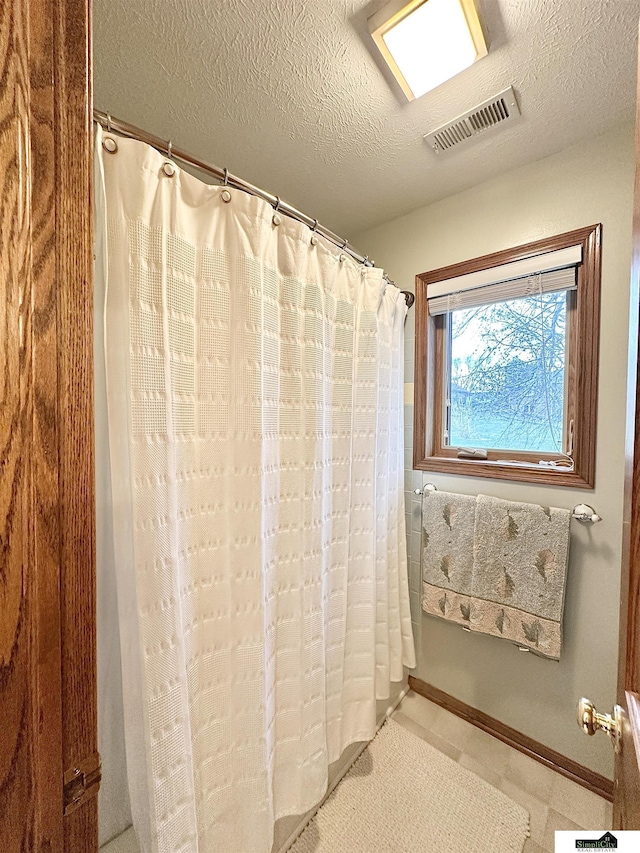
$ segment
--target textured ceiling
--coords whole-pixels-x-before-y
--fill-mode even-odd
[[[379,0],[93,0],[95,81],[95,105],[160,136],[280,196],[346,237],[533,160],[539,159],[633,117],[635,97],[636,47],[640,0],[477,0],[490,55],[426,96],[409,104],[380,62],[367,30],[367,19],[385,3]],[[434,155],[423,140],[423,134],[510,85],[514,85],[523,115],[522,121],[464,145],[447,155]]]

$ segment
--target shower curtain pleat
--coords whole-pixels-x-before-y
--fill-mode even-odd
[[[389,697],[389,682],[403,680],[403,666],[415,666],[408,595],[402,476],[402,339],[406,305],[398,290],[384,282],[381,271],[356,265],[322,240],[313,245],[306,225],[275,215],[267,203],[239,191],[205,185],[141,142],[117,138],[117,153],[104,152],[100,128],[96,130],[98,221],[104,240],[106,374],[127,762],[133,821],[143,853],[270,853],[276,819],[309,810],[325,794],[328,767],[350,743],[373,737],[377,699]]]

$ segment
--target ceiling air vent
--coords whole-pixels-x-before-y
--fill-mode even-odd
[[[493,127],[511,123],[520,117],[520,113],[513,88],[509,87],[500,93],[424,136],[427,143],[436,153],[447,151]]]

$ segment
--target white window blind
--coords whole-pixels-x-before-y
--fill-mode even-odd
[[[577,289],[577,267],[582,261],[582,246],[575,246],[549,253],[429,284],[427,291],[429,314],[436,315],[463,308],[470,308],[540,293],[547,293]]]

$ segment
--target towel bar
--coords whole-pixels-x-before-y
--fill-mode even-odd
[[[579,504],[574,507],[572,511],[572,518],[586,524],[586,523],[595,524],[603,519],[595,512],[594,508],[589,505],[583,504]],[[437,487],[431,483],[426,483],[423,488],[415,488],[413,493],[419,496],[423,496],[425,492],[430,492],[437,491]]]

